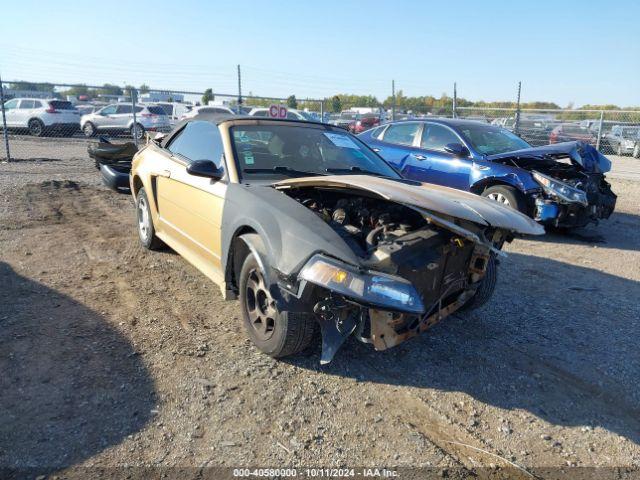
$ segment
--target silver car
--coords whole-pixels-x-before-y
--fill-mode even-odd
[[[86,137],[93,136],[101,132],[108,133],[129,133],[132,137],[135,129],[135,136],[139,139],[143,137],[145,131],[158,132],[168,132],[171,128],[170,118],[166,114],[165,110],[160,105],[136,105],[135,109],[136,117],[136,128],[134,129],[133,105],[126,103],[113,104],[108,105],[93,113],[81,116],[80,126]]]

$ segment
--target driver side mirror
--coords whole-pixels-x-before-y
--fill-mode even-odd
[[[456,156],[465,157],[469,156],[469,150],[463,145],[459,143],[448,143],[444,148],[445,151],[452,154]]]
[[[218,168],[213,161],[209,160],[196,160],[188,165],[186,171],[191,175],[219,180],[223,178],[224,172],[222,168]]]

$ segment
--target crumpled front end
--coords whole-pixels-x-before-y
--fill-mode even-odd
[[[583,142],[567,142],[558,144],[516,151],[489,157],[492,161],[509,164],[530,171],[533,178],[540,186],[539,191],[531,192],[534,219],[544,224],[559,227],[581,227],[609,217],[615,208],[617,198],[606,179],[604,174],[611,169],[611,162],[593,147]]]
[[[349,190],[304,187],[287,190],[287,194],[313,211],[332,227],[360,258],[360,265],[353,265],[319,252],[307,260],[295,278],[281,278],[280,288],[292,307],[303,311],[313,311],[321,327],[323,343],[321,363],[328,363],[349,335],[353,334],[361,341],[372,344],[376,350],[384,350],[416,336],[471,301],[481,285],[488,268],[504,242],[512,239],[508,230],[439,216],[424,210]]]

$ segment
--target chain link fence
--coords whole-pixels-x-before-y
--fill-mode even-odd
[[[286,106],[288,118],[329,122],[326,101],[319,99],[305,99],[270,97],[224,93],[157,89],[106,84],[98,86],[23,82],[4,82],[0,81],[2,112],[0,152],[0,160],[86,158],[88,144],[106,135],[112,143],[144,142],[147,135],[170,131],[181,119],[203,112],[268,116],[268,110],[271,105]],[[431,115],[465,118],[498,125],[512,131],[534,146],[573,140],[581,140],[592,144],[606,155],[630,155],[640,158],[640,111],[627,110],[535,109],[472,107],[455,106],[455,96],[450,106],[432,111]],[[416,117],[399,111],[395,113],[395,120]],[[388,110],[384,119],[391,120],[392,114]]]
[[[501,126],[515,133],[533,146],[539,146],[567,141],[578,140],[590,143],[605,155],[631,155],[640,159],[640,111],[626,110],[603,110],[535,109],[456,107],[457,118],[466,118]]]
[[[241,114],[267,117],[269,106],[276,105],[286,107],[287,118],[320,121],[325,117],[324,101],[316,99],[303,99],[255,96],[242,96],[224,93],[151,89],[111,85],[98,86],[23,82],[0,82],[2,111],[0,161],[12,161],[46,159],[86,158],[88,146],[102,137],[107,137],[111,143],[144,143],[147,136],[168,132],[181,120],[200,113]]]

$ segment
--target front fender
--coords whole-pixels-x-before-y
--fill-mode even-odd
[[[495,164],[488,166],[486,165],[474,164],[470,176],[470,191],[477,193],[481,193],[488,185],[497,184],[504,184],[512,186],[524,194],[528,191],[532,190],[539,189],[539,185],[528,171]]]

